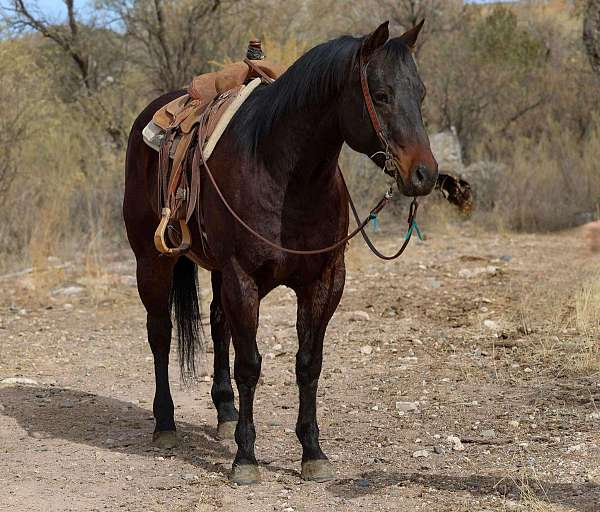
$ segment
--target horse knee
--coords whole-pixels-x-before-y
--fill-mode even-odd
[[[318,380],[321,371],[322,363],[322,357],[312,353],[303,351],[299,351],[296,356],[296,370],[297,384],[302,386],[311,384]]]
[[[257,385],[260,376],[262,360],[261,356],[257,351],[246,358],[242,358],[236,354],[234,371],[236,382],[254,387]]]

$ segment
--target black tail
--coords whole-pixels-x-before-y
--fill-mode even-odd
[[[185,257],[180,257],[174,268],[172,285],[170,293],[170,306],[176,320],[178,343],[178,355],[183,382],[188,381],[196,376],[196,356],[203,347],[201,319],[197,288],[197,267],[192,261]]]

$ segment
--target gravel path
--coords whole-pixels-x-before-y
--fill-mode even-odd
[[[132,256],[125,251],[108,259],[99,272],[83,264],[1,278],[4,293],[0,303],[0,455],[2,462],[0,511],[239,511],[389,511],[600,511],[600,364],[595,342],[574,329],[573,293],[581,283],[600,272],[600,260],[586,253],[577,232],[556,236],[498,236],[484,233],[470,238],[458,231],[434,235],[425,243],[413,245],[399,262],[380,263],[355,242],[349,252],[349,274],[343,301],[328,330],[319,397],[319,416],[324,449],[334,464],[339,478],[327,484],[304,483],[299,477],[301,451],[294,433],[297,403],[294,369],[295,346],[295,298],[289,290],[277,289],[263,303],[259,336],[264,369],[256,397],[257,455],[261,465],[262,484],[238,488],[227,480],[235,446],[215,439],[215,412],[210,400],[210,375],[202,375],[196,385],[185,388],[178,380],[175,360],[172,365],[172,386],[181,445],[167,452],[151,447],[153,382],[152,359],[145,335],[145,314],[134,287]],[[393,241],[380,234],[379,243],[390,249]],[[211,297],[203,292],[205,307]],[[207,274],[200,281],[208,287]]]

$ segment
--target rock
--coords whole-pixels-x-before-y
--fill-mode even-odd
[[[63,401],[61,405],[61,408],[73,408],[74,406],[74,404],[72,400],[67,399]]]
[[[350,321],[369,321],[370,317],[368,313],[363,311],[353,311],[355,312],[348,313],[347,316],[347,320]]]
[[[500,330],[500,325],[496,322],[492,320],[487,319],[483,321],[484,328],[485,327],[490,330],[496,331]]]
[[[433,450],[435,454],[442,455],[446,452],[445,451],[442,446],[437,445],[435,446],[434,446]]]
[[[424,449],[422,450],[418,450],[414,452],[413,451],[412,457],[415,458],[426,458],[430,456],[431,454],[432,453],[428,450]]]
[[[198,481],[199,479],[199,477],[197,475],[189,473],[182,475],[182,479],[186,481],[191,481],[189,482]]]
[[[128,475],[124,478],[128,481],[132,481],[133,479],[134,478],[130,475]]]
[[[357,486],[365,488],[370,486],[370,484],[368,480],[366,479],[359,479],[355,481],[355,482]]]
[[[38,382],[32,379],[24,377],[10,377],[4,379],[0,381],[0,385],[7,386],[29,385],[33,386],[37,386]]]
[[[472,269],[468,269],[466,268],[459,270],[458,275],[460,277],[469,279],[481,275],[486,274],[493,275],[497,273],[498,269],[497,267],[490,265],[485,267],[479,267]]]
[[[447,172],[462,174],[464,170],[462,158],[462,149],[455,129],[453,126],[451,130],[433,134],[430,138],[430,143],[432,151],[435,156],[440,168]]]
[[[395,306],[391,306],[387,308],[386,308],[382,315],[385,318],[392,318],[398,316],[398,313],[397,308],[393,307]]]
[[[492,439],[496,437],[496,433],[494,430],[490,429],[491,430],[485,430],[481,431],[481,437],[488,439]]]
[[[72,285],[74,286],[69,286],[61,288],[56,288],[51,291],[52,296],[53,295],[58,295],[71,296],[79,294],[83,292],[84,288],[80,286]]]
[[[360,349],[361,354],[365,355],[369,355],[372,353],[373,349],[370,345],[364,345],[366,346],[362,346]]]
[[[459,437],[455,436],[448,436],[446,440],[452,444],[452,450],[457,451],[464,451],[464,447]]]
[[[585,446],[582,444],[576,444],[578,445],[574,445],[567,448],[567,453],[579,452],[584,450]]]
[[[596,253],[600,251],[600,221],[595,221],[587,224],[582,228],[584,235],[588,248],[591,253]]]
[[[418,410],[418,402],[410,402],[398,401],[395,403],[396,411],[404,413]]]
[[[600,420],[600,412],[593,412],[595,413],[590,413],[587,417],[588,419],[593,421],[594,420]]]

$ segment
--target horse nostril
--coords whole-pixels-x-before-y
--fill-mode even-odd
[[[426,179],[426,174],[424,169],[422,166],[418,166],[413,173],[413,184],[416,186],[422,185],[423,183]]]

